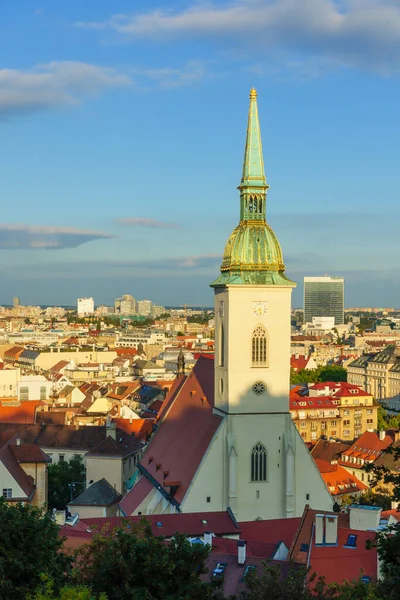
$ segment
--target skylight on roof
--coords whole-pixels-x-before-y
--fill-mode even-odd
[[[202,521],[202,524],[208,524],[208,521],[204,519],[202,519],[201,523]]]
[[[163,527],[162,522],[156,522],[156,526],[158,527],[162,527],[162,525]]]

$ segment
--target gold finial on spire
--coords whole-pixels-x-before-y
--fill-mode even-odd
[[[257,93],[254,87],[250,90],[250,99],[256,99],[257,97]]]

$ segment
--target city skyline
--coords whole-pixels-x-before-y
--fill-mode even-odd
[[[2,304],[11,303],[14,295],[23,297],[26,304],[74,304],[77,296],[93,296],[102,304],[110,304],[129,287],[163,305],[194,303],[212,305],[211,281],[217,276],[225,239],[237,221],[240,200],[236,188],[240,180],[248,90],[257,87],[267,180],[271,187],[267,201],[267,219],[282,243],[288,276],[297,283],[292,306],[301,306],[303,276],[342,275],[346,278],[346,306],[395,306],[400,289],[400,275],[395,258],[399,248],[395,228],[397,212],[396,117],[399,86],[397,65],[391,60],[400,44],[400,11],[389,2],[343,3],[340,12],[335,3],[323,0],[297,4],[287,0],[266,3],[253,0],[217,3],[160,2],[116,0],[112,7],[104,0],[83,7],[77,0],[55,4],[47,0],[36,5],[24,0],[16,7],[9,2],[0,8],[1,21],[7,24],[0,45],[8,59],[0,73],[0,117],[4,143],[0,153],[5,173],[1,188],[5,210],[0,226]],[[238,45],[238,32],[252,28],[251,44],[245,39]],[[322,43],[310,21],[316,23],[330,43]],[[385,35],[386,19],[390,15],[392,36]],[[294,17],[296,34],[287,43]],[[269,32],[268,46],[260,32]]]

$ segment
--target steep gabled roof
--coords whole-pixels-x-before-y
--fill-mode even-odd
[[[176,387],[172,388],[169,395],[171,399],[167,396],[163,419],[158,430],[148,446],[140,464],[140,469],[144,474],[169,494],[171,488],[175,489],[174,499],[178,504],[182,502],[203,457],[211,441],[221,422],[221,418],[213,415],[214,399],[214,361],[204,358],[200,358],[189,375],[180,379]],[[134,493],[135,485],[128,495]]]
[[[77,497],[69,503],[69,506],[109,506],[118,502],[122,497],[104,477],[102,479],[92,484]]]
[[[0,449],[0,460],[13,478],[25,494],[26,498],[18,498],[19,500],[31,499],[35,490],[35,486],[32,477],[28,476],[22,468],[13,454],[9,443],[5,443]],[[17,501],[17,498],[12,499]]]

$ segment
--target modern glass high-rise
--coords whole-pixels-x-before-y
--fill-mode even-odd
[[[335,325],[344,324],[344,278],[340,277],[335,277],[325,276],[323,277],[304,277],[304,323],[311,323],[313,317],[335,317]]]

